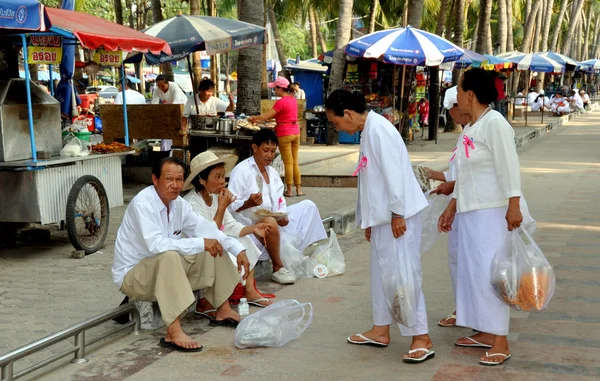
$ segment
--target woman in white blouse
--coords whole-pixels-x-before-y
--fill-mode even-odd
[[[272,303],[264,296],[273,297],[275,295],[261,295],[255,287],[254,268],[260,256],[260,252],[248,235],[253,235],[261,239],[269,235],[271,229],[268,224],[262,223],[246,226],[236,221],[226,208],[236,199],[225,187],[225,176],[235,164],[238,156],[231,155],[220,158],[210,151],[205,151],[194,158],[190,164],[190,173],[182,189],[191,191],[183,198],[190,203],[194,211],[210,221],[214,221],[218,228],[229,236],[238,238],[245,248],[250,264],[250,271],[244,287],[244,296],[250,304],[260,307],[265,307]],[[202,316],[210,318],[214,308],[202,297],[197,304],[196,314]]]
[[[507,337],[509,329],[509,307],[495,296],[490,285],[490,270],[492,259],[507,231],[520,227],[523,218],[520,208],[521,189],[519,160],[514,141],[514,130],[502,115],[488,107],[497,97],[493,76],[481,69],[471,69],[463,74],[458,86],[458,103],[461,113],[470,115],[470,123],[464,128],[462,142],[456,152],[456,181],[452,200],[438,222],[440,231],[449,232],[454,221],[458,229],[458,247],[456,293],[456,325],[474,328],[478,333],[469,337],[460,338],[454,344],[458,346],[490,348],[478,361],[483,365],[500,365],[511,357]]]

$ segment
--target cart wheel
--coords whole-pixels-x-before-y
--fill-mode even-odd
[[[108,231],[109,221],[109,210],[108,197],[104,187],[98,178],[93,176],[87,175],[79,178],[72,187],[68,197],[66,209],[66,222],[69,239],[76,250],[84,250],[87,255],[98,250],[103,244]]]

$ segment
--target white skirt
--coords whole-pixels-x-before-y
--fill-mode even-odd
[[[249,268],[251,272],[255,266],[260,258],[261,252],[250,238],[248,235],[243,237],[237,237],[238,241],[244,246],[249,263]],[[228,253],[233,263],[237,268],[237,257],[230,253]]]
[[[490,270],[493,257],[507,231],[507,223],[505,219],[507,207],[484,209],[456,214],[456,224],[458,228],[458,247],[456,281],[456,305],[457,325],[472,328],[478,331],[503,336],[508,335],[509,327],[510,308],[496,297],[492,290],[490,282]]]

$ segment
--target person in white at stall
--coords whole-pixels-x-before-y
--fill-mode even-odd
[[[179,85],[174,82],[170,82],[165,75],[159,75],[156,79],[156,85],[153,91],[152,104],[178,104],[185,105],[188,99],[186,95]],[[161,151],[170,151],[173,141],[170,139],[163,139],[161,142]]]
[[[131,82],[127,77],[125,80],[125,91],[126,101],[127,105],[138,104],[146,104],[146,100],[144,96],[137,91],[131,89]],[[121,81],[119,81],[119,92],[115,99],[115,104],[123,104],[123,97]]]
[[[193,210],[208,220],[213,221],[220,230],[227,235],[238,239],[245,247],[250,266],[250,271],[244,289],[243,297],[247,299],[249,304],[261,307],[265,307],[272,303],[255,289],[254,268],[259,259],[261,253],[253,242],[248,236],[254,234],[257,238],[262,239],[269,235],[270,225],[262,223],[246,226],[236,221],[226,208],[236,199],[226,187],[225,177],[235,165],[238,159],[236,155],[229,155],[218,158],[216,154],[210,151],[206,151],[196,156],[190,163],[190,173],[183,187],[184,191],[191,191],[183,198],[192,205]],[[196,315],[209,318],[216,312],[205,298],[200,298],[196,307]],[[230,255],[231,259],[235,262],[235,257]]]
[[[374,325],[370,330],[347,338],[348,342],[352,344],[385,347],[390,343],[390,326],[394,321],[384,295],[384,285],[387,281],[383,276],[382,266],[387,266],[398,258],[403,256],[413,263],[412,271],[416,272],[415,277],[422,277],[420,258],[421,222],[419,212],[426,207],[428,203],[415,177],[406,147],[396,128],[385,118],[374,112],[367,112],[365,98],[361,93],[344,90],[336,90],[328,98],[325,103],[327,117],[336,129],[351,134],[362,131],[360,146],[359,164],[354,174],[358,176],[358,197],[356,209],[357,224],[365,231],[365,237],[371,244],[371,293]],[[433,344],[429,336],[425,299],[422,288],[414,289],[418,300],[416,308],[417,322],[413,327],[399,326],[402,335],[412,337],[411,349],[402,357],[403,361],[415,363],[422,362],[434,357]]]
[[[570,104],[575,111],[583,111],[584,109],[584,102],[582,98],[577,91],[578,90],[571,90]]]
[[[236,166],[231,173],[228,190],[238,198],[229,206],[229,210],[237,221],[245,225],[250,225],[254,222],[262,220],[255,212],[262,210],[277,213],[285,213],[287,216],[277,221],[277,226],[280,233],[280,242],[291,236],[290,244],[302,253],[310,245],[327,237],[317,206],[311,200],[305,200],[288,207],[284,195],[284,185],[277,171],[270,165],[274,159],[279,140],[272,129],[262,129],[253,135],[252,146],[253,156],[243,161]],[[273,262],[273,269],[272,280],[282,284],[290,284],[295,282],[294,277],[284,266],[280,259],[279,248],[283,246],[271,245],[267,239],[267,248],[254,236],[250,237],[262,252],[261,259],[268,259],[269,255]]]
[[[583,90],[582,91],[581,89],[579,93],[583,101],[584,107],[584,108],[588,109],[590,106],[590,98],[588,94]]]
[[[229,93],[229,102],[224,101],[219,98],[214,96],[215,84],[211,79],[203,79],[198,86],[198,93],[194,101],[194,97],[190,97],[187,101],[184,108],[182,119],[182,132],[188,133],[187,132],[188,123],[187,122],[190,115],[206,115],[215,116],[220,112],[233,111],[235,108],[233,93]],[[196,103],[198,106],[196,109]]]
[[[116,238],[112,270],[113,280],[122,293],[135,300],[157,301],[163,321],[167,327],[166,337],[160,340],[159,345],[185,352],[196,352],[202,350],[202,346],[184,333],[180,321],[195,300],[193,291],[205,288],[205,295],[212,305],[218,306],[215,317],[209,324],[219,326],[236,326],[240,320],[239,314],[231,309],[227,301],[241,277],[245,279],[249,273],[249,262],[243,245],[233,238],[228,237],[216,228],[214,224],[193,211],[191,205],[179,196],[184,182],[185,165],[176,158],[168,157],[157,162],[152,169],[152,185],[144,189],[133,198],[126,210]],[[223,248],[236,257],[237,267],[233,264],[228,255],[223,255]]]
[[[457,150],[456,161],[457,176],[452,200],[440,218],[438,226],[440,231],[447,232],[451,230],[455,219],[458,230],[458,253],[456,287],[456,325],[472,328],[479,332],[469,337],[462,337],[454,342],[458,346],[490,348],[478,361],[483,365],[501,365],[511,357],[507,337],[509,331],[510,307],[495,296],[491,286],[491,265],[494,255],[508,231],[520,227],[523,217],[520,208],[521,189],[520,168],[512,127],[501,114],[488,107],[498,97],[492,75],[477,67],[463,73],[458,86],[458,102],[461,113],[470,115],[470,122],[463,131],[463,145]]]

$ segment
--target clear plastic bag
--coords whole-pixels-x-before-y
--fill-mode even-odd
[[[400,244],[405,245],[401,255],[388,263],[384,261],[380,260],[379,265],[381,269],[385,299],[394,321],[407,327],[411,327],[417,324],[417,306],[420,295],[417,291],[420,287],[422,279],[414,264],[407,254],[407,244],[405,239],[397,240],[396,244]]]
[[[60,152],[60,157],[79,157],[88,156],[91,152],[91,146],[87,144],[78,138],[73,136],[63,148]]]
[[[330,235],[328,243],[323,245],[320,245],[311,256],[315,263],[314,267],[319,264],[324,265],[327,269],[327,277],[338,275],[342,275],[345,271],[345,258],[338,242],[336,233],[330,228]]]
[[[298,301],[289,299],[277,302],[243,319],[235,331],[235,346],[240,349],[258,347],[279,347],[283,346],[292,340],[298,339],[311,324],[313,317],[313,308],[311,303],[299,303]]]
[[[553,295],[555,286],[555,275],[552,267],[540,249],[526,229],[519,228],[507,233],[494,256],[491,267],[491,282],[492,288],[497,297],[512,308],[521,311],[541,311],[547,306]]]
[[[439,218],[450,202],[450,196],[439,194],[432,194],[427,193],[427,200],[429,204],[426,208],[421,211],[421,220],[422,228],[420,252],[423,254],[431,249],[440,235],[438,228],[438,224]]]
[[[295,279],[302,278],[311,278],[315,276],[313,270],[316,264],[312,258],[304,255],[297,248],[299,245],[297,237],[291,234],[285,232],[281,232],[282,236],[281,237],[280,256],[285,268],[290,271],[292,275]]]

